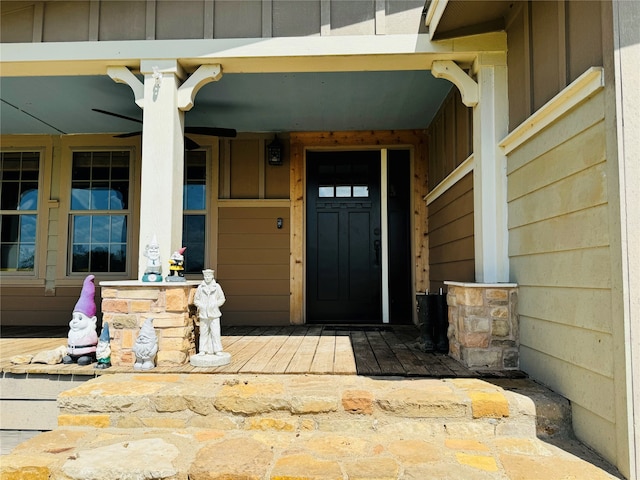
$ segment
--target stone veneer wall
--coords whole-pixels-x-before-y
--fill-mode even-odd
[[[448,286],[447,301],[448,306],[450,355],[469,368],[476,370],[514,370],[519,368],[519,335],[517,309],[517,284],[485,284],[445,282]]]
[[[194,325],[197,314],[193,300],[198,282],[172,283],[148,283],[135,281],[119,282],[101,282],[103,322],[109,322],[111,341],[111,361],[113,366],[133,366],[136,360],[132,349],[142,325],[147,318],[153,318],[153,324],[158,340],[158,351],[156,359],[156,367],[187,364],[190,356],[196,353]]]

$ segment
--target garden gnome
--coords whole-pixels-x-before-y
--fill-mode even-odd
[[[158,350],[158,340],[152,323],[154,318],[148,318],[144,321],[132,350],[136,357],[134,369],[139,370],[149,370],[155,367],[154,360]]]
[[[109,325],[105,322],[103,325],[101,333],[99,339],[96,352],[97,363],[95,367],[97,369],[105,369],[111,367],[110,354],[111,356]]]
[[[191,358],[192,365],[200,366],[223,365],[229,363],[231,355],[223,351],[221,340],[220,320],[221,314],[220,308],[225,302],[225,296],[221,286],[214,280],[214,271],[210,269],[203,270],[204,279],[198,287],[194,299],[194,303],[198,309],[198,313],[200,324],[199,353]],[[204,357],[214,357],[212,358],[202,358]]]
[[[148,259],[146,268],[142,278],[142,282],[162,282],[162,269],[160,259],[160,249],[155,233],[151,242],[146,245],[143,255]]]
[[[187,247],[182,247],[173,253],[169,259],[170,269],[169,275],[166,277],[166,281],[181,282],[185,282],[184,273],[184,258],[183,254]]]
[[[62,360],[64,364],[70,364],[75,362],[79,365],[89,365],[95,360],[98,338],[96,331],[96,312],[94,275],[88,275],[84,281],[80,297],[75,306],[72,315],[68,337],[67,355],[64,356]]]

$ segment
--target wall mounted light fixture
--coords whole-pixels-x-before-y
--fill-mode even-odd
[[[266,154],[267,160],[269,165],[282,165],[283,161],[282,154],[282,146],[278,139],[276,135],[271,143],[266,146]]]

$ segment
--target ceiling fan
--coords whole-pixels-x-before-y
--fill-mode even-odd
[[[235,129],[222,128],[216,127],[193,127],[185,126],[184,130],[186,134],[191,134],[224,137],[236,137],[237,133]],[[139,119],[100,109],[92,108],[92,111],[139,123],[144,123]],[[188,150],[193,150],[199,148],[199,145],[194,141],[185,135],[184,139],[185,143],[185,148]],[[117,138],[126,138],[141,135],[142,131],[131,132],[115,135],[113,136]]]

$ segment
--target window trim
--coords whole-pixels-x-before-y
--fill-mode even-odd
[[[44,283],[43,276],[46,272],[47,240],[47,228],[43,227],[49,223],[48,212],[51,202],[48,198],[48,184],[44,181],[50,177],[51,163],[48,159],[51,148],[42,144],[42,142],[38,142],[33,146],[25,145],[12,145],[10,140],[0,149],[2,153],[35,153],[39,154],[38,175],[38,188],[37,207],[34,211],[36,216],[35,250],[34,267],[32,271],[0,271],[0,275],[3,280],[10,278],[12,283],[25,284],[36,284],[40,285]],[[0,210],[0,215],[7,213],[12,214],[18,210]]]
[[[69,140],[63,147],[63,154],[60,183],[61,187],[60,201],[59,232],[58,239],[60,243],[58,251],[57,274],[57,285],[65,285],[68,279],[74,286],[79,278],[83,278],[89,273],[93,273],[107,280],[130,279],[133,274],[132,270],[137,264],[138,259],[139,199],[140,182],[139,173],[139,149],[130,143],[125,143],[114,139],[113,144],[106,142],[103,135],[98,139],[93,134],[83,138],[63,137],[63,140]],[[73,155],[78,152],[111,152],[114,151],[129,151],[129,190],[128,209],[107,212],[126,212],[128,226],[126,243],[127,255],[125,271],[121,272],[72,272],[72,244],[71,217],[80,211],[71,210]],[[86,210],[88,216],[93,212],[103,214],[105,210]]]

